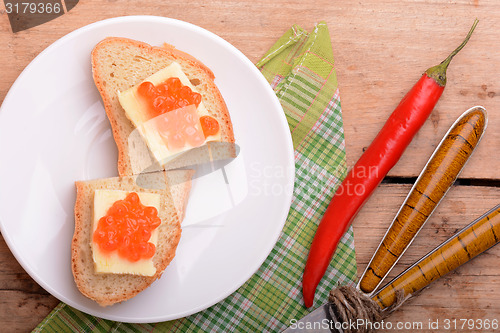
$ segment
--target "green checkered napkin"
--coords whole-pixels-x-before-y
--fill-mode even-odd
[[[295,152],[295,164],[296,170],[294,194],[288,217],[282,233],[274,248],[260,268],[247,282],[227,298],[204,311],[173,321],[150,324],[130,324],[110,321],[88,315],[61,303],[36,327],[35,332],[83,331],[88,332],[185,332],[198,331],[229,332],[233,331],[252,332],[278,332],[289,326],[291,319],[300,319],[310,311],[303,306],[301,280],[309,248],[318,224],[335,190],[346,174],[345,148],[339,95],[330,38],[326,24],[321,21],[310,34],[296,25],[283,35],[256,65],[270,83],[282,104],[292,135]],[[354,281],[356,277],[356,265],[352,229],[349,229],[339,245],[335,256],[318,288],[315,307],[327,300],[328,291],[339,283]]]

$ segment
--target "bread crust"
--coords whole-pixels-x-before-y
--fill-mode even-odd
[[[208,112],[218,120],[221,128],[221,138],[222,142],[234,143],[235,141],[232,124],[228,109],[220,92],[214,82],[215,76],[210,69],[194,57],[171,46],[161,47],[152,46],[146,43],[130,39],[117,37],[108,37],[97,44],[91,54],[93,78],[96,86],[101,95],[106,112],[111,125],[113,134],[118,150],[118,171],[120,176],[129,176],[134,174],[132,163],[127,141],[130,135],[135,128],[129,119],[125,116],[125,112],[119,103],[116,96],[117,92],[109,89],[116,80],[108,75],[109,68],[114,63],[109,64],[108,55],[116,53],[116,49],[128,51],[120,54],[122,56],[130,54],[125,63],[135,64],[134,59],[142,60],[148,64],[144,68],[144,73],[140,73],[135,77],[129,77],[127,82],[120,82],[124,91],[133,86],[155,72],[167,66],[173,61],[179,62],[190,80],[197,79],[202,81],[204,89],[199,90]],[[234,147],[228,148],[227,157],[235,157]]]
[[[173,259],[181,236],[181,230],[180,221],[168,186],[162,190],[154,190],[141,188],[135,184],[135,177],[125,177],[88,181],[79,181],[75,182],[77,193],[75,205],[75,229],[71,245],[72,261],[72,270],[75,282],[81,293],[87,297],[94,300],[101,306],[107,306],[130,299],[145,289],[161,276],[163,272]],[[157,249],[153,261],[156,271],[155,275],[149,277],[129,274],[117,274],[95,273],[91,249],[93,202],[93,197],[95,189],[110,189],[128,191],[137,191],[161,194],[161,211],[159,212],[162,223],[159,228],[159,239]],[[189,190],[191,173],[185,173],[189,179],[188,184],[182,184],[181,198],[186,199],[188,194],[182,191]],[[161,181],[168,184],[168,177],[161,171]]]

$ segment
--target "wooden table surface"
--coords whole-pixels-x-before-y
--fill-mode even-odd
[[[500,22],[500,3],[496,0],[374,0],[344,1],[320,0],[314,1],[290,0],[214,1],[186,0],[182,1],[80,0],[77,6],[66,14],[52,21],[25,31],[12,33],[6,13],[0,14],[0,102],[24,68],[36,55],[59,38],[76,29],[93,22],[116,16],[139,14],[159,15],[178,19],[198,25],[219,35],[241,50],[251,61],[256,62],[273,43],[294,23],[310,30],[319,20],[326,20],[330,30],[341,96],[347,151],[348,165],[352,166],[405,93],[426,69],[440,62],[460,43],[475,18],[479,18],[480,22],[469,44],[455,57],[448,71],[448,86],[430,118],[413,141],[400,161],[389,175],[391,181],[381,185],[354,221],[355,239],[359,274],[363,270],[414,180],[439,141],[456,117],[471,106],[482,105],[489,111],[489,126],[481,144],[462,173],[460,183],[454,186],[413,244],[395,268],[393,276],[479,215],[500,202],[498,147],[500,143]],[[423,322],[425,328],[429,320],[500,319],[500,247],[496,247],[438,281],[407,303],[387,320],[394,322]],[[0,235],[0,331],[30,331],[59,303],[32,280],[17,262]],[[462,330],[434,330],[450,332]]]

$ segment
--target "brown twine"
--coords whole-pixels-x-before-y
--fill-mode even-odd
[[[343,333],[368,333],[373,332],[373,325],[350,325],[350,323],[356,323],[360,318],[365,323],[371,323],[378,322],[385,318],[392,312],[401,306],[407,298],[404,294],[403,290],[396,291],[396,302],[392,305],[384,310],[378,304],[365,294],[360,291],[353,286],[349,285],[340,286],[330,291],[329,298],[330,305],[329,310],[332,317],[336,318],[339,323],[348,323],[343,326]]]

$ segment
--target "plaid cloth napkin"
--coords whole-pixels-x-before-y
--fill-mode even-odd
[[[88,315],[61,303],[35,328],[34,332],[53,332],[72,331],[95,332],[229,332],[233,331],[254,332],[278,332],[289,326],[292,319],[300,319],[310,311],[304,307],[301,290],[301,279],[309,248],[318,224],[334,192],[347,173],[342,117],[330,37],[326,23],[320,22],[310,34],[296,25],[282,36],[256,65],[271,84],[282,105],[292,134],[295,153],[296,172],[294,194],[288,217],[282,233],[274,248],[260,268],[248,281],[230,296],[206,310],[178,320],[149,324],[132,324],[109,321]],[[318,288],[315,307],[327,300],[328,291],[338,284],[356,280],[357,271],[355,257],[352,229],[348,230],[341,242],[325,276]]]

